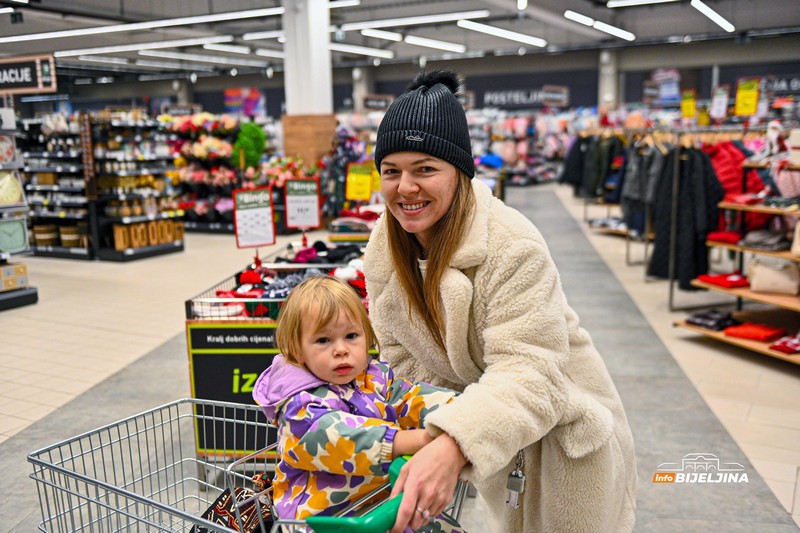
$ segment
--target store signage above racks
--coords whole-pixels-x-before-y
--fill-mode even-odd
[[[56,81],[56,69],[53,55],[43,55],[41,56],[29,56],[0,59],[0,94],[22,94],[55,92],[57,88]]]

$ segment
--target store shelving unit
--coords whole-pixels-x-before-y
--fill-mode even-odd
[[[26,149],[22,154],[25,161],[24,171],[27,177],[25,188],[28,194],[29,218],[35,236],[31,248],[36,256],[90,260],[95,257],[89,239],[89,201],[87,197],[80,137],[76,124],[65,123],[67,129],[42,133],[43,120],[25,120],[23,126],[26,136]],[[49,235],[47,239],[40,242],[35,239],[37,229]]]
[[[172,224],[183,215],[163,200],[171,197],[164,174],[172,169],[173,156],[158,122],[153,120],[117,120],[104,113],[96,115],[82,114],[63,132],[42,134],[42,119],[26,122],[28,149],[25,153],[31,211],[35,233],[38,224],[42,234],[48,235],[49,240],[35,243],[33,249],[36,255],[74,259],[126,261],[183,250],[183,227],[146,231],[144,239],[126,239],[130,226],[166,222]],[[126,236],[125,243],[116,243],[114,238]],[[62,237],[53,239],[53,229]],[[179,241],[169,236],[176,234],[181,236]]]
[[[0,169],[4,174],[0,180],[4,182],[3,195],[0,199],[0,229],[9,231],[0,242],[0,311],[38,303],[38,290],[28,285],[28,276],[27,265],[9,262],[16,254],[29,252],[29,244],[27,233],[27,224],[24,219],[28,209],[27,200],[19,173],[23,166],[22,159],[16,144],[16,130],[0,130],[4,149],[0,157]],[[13,110],[3,109],[3,123],[14,123]]]
[[[739,307],[744,300],[762,303],[794,314],[800,313],[800,297],[793,295],[789,295],[759,292],[754,291],[747,287],[729,288],[707,283],[697,280],[693,280],[692,285],[699,288],[726,294],[736,297]],[[790,355],[774,350],[769,349],[770,343],[760,342],[726,336],[723,332],[719,332],[698,327],[683,321],[676,321],[673,325],[685,328],[697,333],[765,355],[794,363],[800,365],[800,354]],[[745,253],[767,256],[796,262],[800,262],[800,257],[794,256],[788,251],[769,251],[746,247],[736,244],[707,241],[708,247],[716,247],[736,251],[741,256]],[[800,211],[759,205],[749,205],[720,202],[718,208],[737,211],[743,214],[748,212],[763,213],[780,216],[795,216],[800,217]],[[745,315],[739,320],[764,321],[760,315]],[[766,317],[766,323],[774,322],[776,315]],[[778,321],[783,317],[778,316]],[[745,169],[753,167],[745,166]],[[792,170],[800,170],[793,167]]]

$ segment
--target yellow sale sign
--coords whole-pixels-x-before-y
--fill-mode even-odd
[[[372,193],[373,181],[372,170],[375,163],[370,162],[358,164],[352,163],[348,165],[347,172],[345,192],[345,199],[353,201],[369,201]]]
[[[751,116],[757,113],[759,97],[759,92],[760,78],[748,78],[738,80],[735,101],[735,114],[738,116]]]

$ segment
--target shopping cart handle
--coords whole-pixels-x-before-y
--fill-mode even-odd
[[[361,516],[338,517],[328,516],[311,516],[306,519],[307,525],[316,533],[384,533],[394,526],[402,499],[402,494],[398,494],[366,514]],[[390,466],[389,472],[390,484],[394,485],[402,467],[411,456],[403,456],[394,459]]]

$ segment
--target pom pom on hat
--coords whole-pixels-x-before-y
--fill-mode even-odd
[[[391,104],[379,126],[375,151],[375,162],[379,172],[382,158],[396,152],[417,152],[429,154],[453,165],[471,178],[475,173],[469,130],[464,110],[456,95],[461,84],[458,74],[451,71],[434,71],[427,73],[421,73],[410,83],[406,92],[401,95]]]

